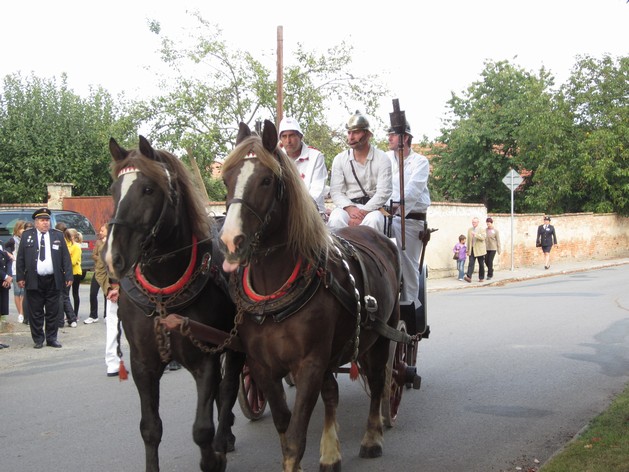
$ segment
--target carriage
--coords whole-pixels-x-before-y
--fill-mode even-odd
[[[416,371],[418,341],[428,336],[426,300],[426,267],[422,264],[418,309],[399,300],[400,272],[398,247],[386,235],[367,227],[345,228],[331,234],[312,205],[301,179],[284,153],[277,152],[277,130],[268,120],[260,138],[241,123],[237,145],[223,167],[228,193],[228,207],[222,229],[205,226],[191,183],[175,157],[155,149],[141,136],[139,151],[125,151],[112,138],[115,213],[104,255],[111,274],[120,279],[122,290],[119,313],[131,350],[131,370],[141,399],[141,431],[145,446],[147,471],[159,471],[158,448],[162,433],[159,411],[159,381],[170,358],[177,360],[195,376],[199,400],[192,434],[201,451],[201,471],[224,471],[226,464],[225,453],[234,448],[232,408],[238,395],[246,415],[259,416],[268,402],[282,446],[284,472],[301,470],[309,418],[320,393],[326,409],[321,444],[320,470],[339,470],[341,461],[335,414],[339,399],[336,373],[361,374],[371,394],[367,425],[359,456],[369,458],[382,456],[383,424],[394,425],[404,388],[419,388],[421,380]],[[285,378],[297,386],[292,413],[287,406],[282,383]],[[425,226],[421,236],[424,250],[432,231]],[[214,429],[213,404],[218,408],[218,427]],[[228,281],[221,274],[233,272]]]

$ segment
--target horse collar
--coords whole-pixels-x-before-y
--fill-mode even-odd
[[[139,265],[136,266],[135,271],[135,276],[141,287],[149,293],[155,295],[167,296],[175,293],[182,289],[191,279],[196,263],[198,247],[198,242],[196,236],[193,235],[192,242],[192,254],[187,269],[178,281],[166,287],[158,287],[150,283],[143,275]]]
[[[261,295],[256,293],[251,286],[250,281],[250,266],[245,266],[243,270],[242,281],[243,289],[246,295],[254,302],[260,302],[277,299],[287,294],[291,287],[295,282],[300,273],[302,262],[301,257],[297,262],[288,280],[278,290],[271,294],[267,295]]]

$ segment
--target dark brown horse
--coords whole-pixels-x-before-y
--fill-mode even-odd
[[[334,373],[338,367],[352,360],[357,361],[368,382],[371,397],[366,431],[361,444],[360,457],[376,457],[382,454],[383,426],[380,408],[390,341],[380,333],[393,331],[399,319],[398,297],[400,280],[399,256],[395,243],[369,227],[345,228],[332,237],[317,211],[294,165],[285,154],[277,149],[277,132],[273,123],[266,121],[261,137],[252,134],[246,125],[241,124],[236,147],[224,163],[223,174],[228,191],[228,209],[221,235],[226,255],[225,270],[235,270],[230,280],[232,293],[238,307],[237,328],[248,355],[248,364],[255,380],[268,400],[282,447],[284,472],[299,471],[306,444],[307,426],[320,393],[325,406],[325,419],[321,442],[320,471],[340,470],[341,458],[336,420],[339,395]],[[292,413],[285,400],[282,378],[291,373],[297,390]]]
[[[159,413],[160,379],[170,359],[177,360],[192,374],[196,382],[198,398],[196,416],[193,427],[193,437],[201,452],[200,468],[204,471],[224,471],[226,466],[225,452],[233,447],[231,428],[233,420],[232,408],[237,397],[244,356],[226,350],[225,374],[222,378],[219,354],[209,346],[176,332],[169,334],[159,321],[172,312],[228,332],[233,326],[235,308],[229,296],[225,279],[221,272],[222,256],[217,249],[217,230],[205,211],[203,202],[183,164],[174,155],[153,149],[145,138],[140,137],[138,150],[125,150],[111,138],[110,145],[114,183],[112,187],[115,209],[103,255],[111,275],[120,281],[121,291],[118,314],[131,349],[131,372],[140,396],[141,410],[140,428],[145,446],[147,471],[159,471],[158,447],[162,436],[162,424]],[[218,428],[215,435],[213,403],[218,402]]]

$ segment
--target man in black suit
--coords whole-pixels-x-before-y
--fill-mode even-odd
[[[50,210],[42,208],[33,213],[32,218],[36,227],[23,232],[16,264],[16,277],[19,286],[26,289],[26,300],[28,301],[31,333],[36,349],[43,347],[44,339],[48,346],[59,348],[63,347],[57,340],[58,327],[57,322],[58,307],[61,289],[65,286],[71,286],[73,281],[72,266],[68,249],[62,232],[50,228]]]

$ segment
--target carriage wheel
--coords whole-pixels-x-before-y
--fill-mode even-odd
[[[247,363],[245,361],[240,377],[240,386],[238,394],[238,398],[239,404],[244,415],[248,420],[256,421],[262,417],[266,408],[267,402],[263,394],[256,384],[251,374]]]
[[[385,426],[389,427],[393,427],[397,418],[398,412],[404,389],[404,383],[399,380],[402,372],[405,371],[408,363],[408,345],[390,340],[389,357],[386,370],[385,386],[381,406],[382,414]],[[405,321],[399,321],[397,329],[405,333],[407,332]]]

